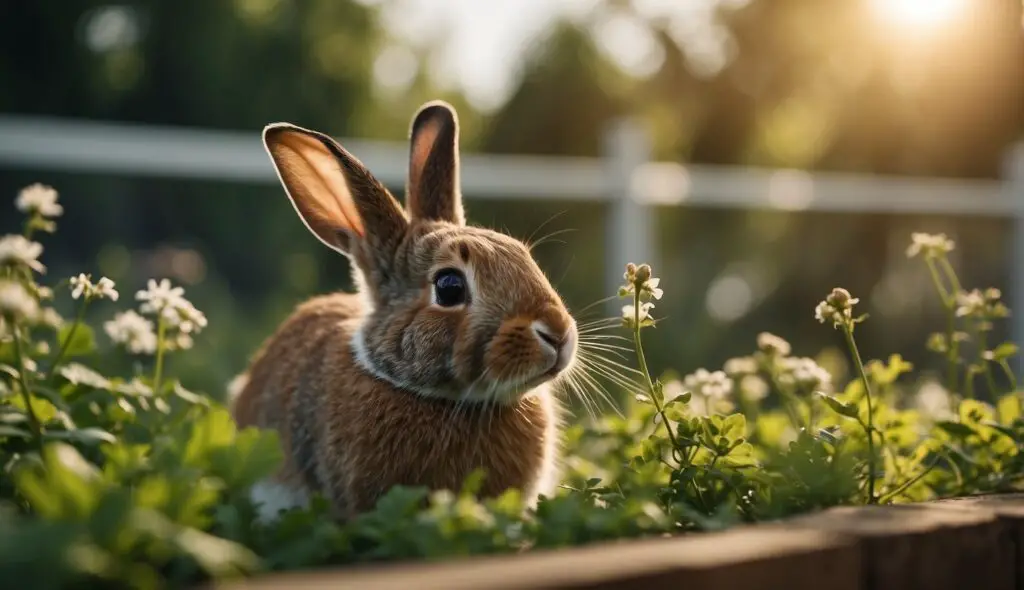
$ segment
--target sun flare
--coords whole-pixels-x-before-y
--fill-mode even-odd
[[[921,28],[930,28],[944,24],[954,19],[961,13],[967,4],[967,0],[870,0],[871,7],[880,19],[902,27]]]

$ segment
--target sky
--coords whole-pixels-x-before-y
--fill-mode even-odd
[[[415,72],[414,48],[437,38],[443,39],[444,49],[429,66],[440,83],[460,87],[475,105],[486,110],[500,106],[514,89],[519,66],[531,45],[559,18],[567,17],[577,22],[587,20],[600,49],[624,70],[639,76],[653,73],[664,58],[642,21],[624,12],[594,11],[599,0],[510,0],[490,2],[483,0],[393,0],[382,3],[385,28],[403,44],[384,52],[378,62],[379,79],[383,84],[400,88]],[[723,66],[728,55],[728,42],[723,29],[715,26],[713,12],[717,5],[742,5],[746,0],[634,0],[635,9],[645,17],[663,17],[668,19],[673,37],[682,42],[690,59],[711,73]],[[381,0],[363,0],[375,4]]]

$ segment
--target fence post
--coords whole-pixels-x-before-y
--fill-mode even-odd
[[[620,119],[611,124],[606,133],[604,149],[610,195],[609,207],[606,215],[605,268],[605,279],[604,292],[613,295],[623,280],[622,274],[625,265],[630,262],[655,264],[654,229],[650,207],[646,205],[642,195],[637,194],[636,171],[650,159],[650,142],[647,133],[637,121],[630,119]],[[608,307],[610,314],[619,315],[625,302],[613,298]]]
[[[1010,258],[1011,269],[1010,270],[1012,322],[1012,338],[1017,345],[1024,347],[1024,141],[1011,148],[1006,161],[1006,189],[1014,203],[1012,250]],[[1024,368],[1024,359],[1019,356],[1016,360],[1016,368],[1019,375]]]

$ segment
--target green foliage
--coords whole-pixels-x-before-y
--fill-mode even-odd
[[[899,355],[863,364],[853,337],[855,298],[838,288],[818,307],[819,319],[843,332],[859,377],[837,391],[830,375],[812,359],[793,356],[789,342],[764,332],[751,355],[730,360],[720,372],[700,369],[682,379],[652,377],[644,357],[643,332],[659,323],[650,313],[663,292],[648,265],[628,265],[620,295],[631,299],[621,323],[629,330],[641,382],[618,415],[600,415],[565,430],[566,471],[559,493],[526,506],[517,489],[491,499],[477,495],[484,473],[473,473],[460,491],[392,488],[373,509],[347,522],[336,521],[323,497],[314,497],[307,508],[287,510],[271,523],[259,519],[249,488],[276,471],[283,458],[276,433],[237,428],[225,407],[187,389],[163,369],[165,357],[189,349],[207,320],[169,281],[152,282],[136,295],[139,311],[121,312],[103,326],[105,334],[135,359],[135,372],[127,378],[103,376],[88,365],[115,352],[98,352],[96,335],[83,321],[85,308],[120,298],[111,281],[81,275],[71,280],[70,296],[78,302],[78,318],[69,325],[46,305],[57,295],[35,280],[42,267],[30,236],[56,229],[44,206],[53,195],[38,187],[22,209],[30,215],[23,236],[6,236],[0,244],[0,507],[0,578],[33,580],[33,588],[95,587],[182,588],[209,580],[320,566],[514,552],[636,537],[713,530],[846,504],[903,502],[1015,488],[1024,473],[1022,393],[998,389],[990,371],[998,367],[1016,384],[1007,360],[1017,353],[1012,343],[990,349],[983,342],[993,322],[1007,315],[996,291],[963,293],[944,257],[953,245],[934,238],[916,250],[953,285],[936,283],[952,317],[944,347],[933,347],[950,362],[949,388],[933,389],[928,406],[904,382],[915,369]],[[956,337],[961,328],[972,333],[978,354],[962,358],[971,337]],[[610,363],[599,370],[629,384]]]

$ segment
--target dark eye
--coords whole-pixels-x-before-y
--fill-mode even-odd
[[[452,269],[446,269],[437,273],[434,279],[434,285],[435,299],[438,304],[444,307],[450,307],[466,303],[468,296],[468,291],[465,279],[460,271]]]

